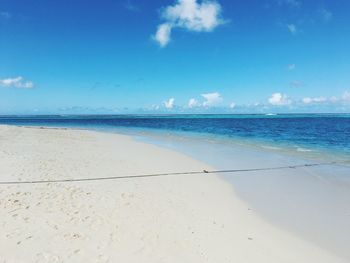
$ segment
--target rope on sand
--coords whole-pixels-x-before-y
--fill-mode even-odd
[[[43,180],[21,181],[0,181],[0,185],[38,184],[53,183],[63,183],[76,182],[99,181],[108,180],[131,179],[142,178],[171,176],[182,175],[207,174],[232,173],[252,172],[259,171],[279,170],[286,169],[293,169],[307,167],[312,167],[326,165],[332,165],[342,163],[340,162],[328,162],[326,163],[312,163],[306,164],[285,166],[275,167],[261,168],[241,169],[219,170],[213,170],[207,171],[209,170],[196,171],[184,172],[162,173],[148,174],[130,175],[118,176],[106,177],[84,178],[61,179]]]

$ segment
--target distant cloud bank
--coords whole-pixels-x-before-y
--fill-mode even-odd
[[[348,113],[350,108],[350,91],[346,91],[339,96],[324,97],[320,96],[316,97],[310,97],[292,98],[285,94],[278,92],[274,93],[264,101],[247,104],[236,104],[235,102],[223,103],[224,99],[218,92],[207,93],[200,95],[203,100],[192,98],[182,104],[175,104],[175,98],[169,98],[158,105],[154,104],[148,107],[132,108],[120,108],[116,107],[112,108],[98,107],[100,108],[80,107],[59,108],[60,114],[77,114],[81,113],[102,114],[112,113],[113,114],[121,114],[125,113],[132,114],[138,113],[145,114],[182,113],[211,114],[209,113],[221,114],[225,113],[230,114],[234,113],[239,114],[255,113],[259,114],[276,113],[333,113],[339,113],[344,112]],[[201,96],[211,94],[205,97]],[[210,100],[210,106],[207,105]]]
[[[285,94],[279,93],[274,93],[270,96],[268,100],[269,104],[273,105],[274,106],[285,106],[292,105],[297,107],[301,107],[311,105],[326,105],[324,104],[333,105],[350,105],[350,93],[349,91],[345,91],[342,96],[338,97],[335,96],[327,97],[320,96],[316,97],[305,97],[301,99],[297,100],[293,99],[289,97]]]
[[[203,99],[190,98],[187,103],[175,105],[175,98],[170,98],[163,102],[163,107],[154,105],[150,108],[155,111],[170,110],[180,113],[183,112],[232,112],[262,112],[284,110],[301,111],[310,109],[317,110],[336,108],[341,109],[350,109],[350,91],[346,91],[340,96],[336,96],[326,97],[322,96],[294,98],[280,92],[276,92],[270,95],[267,100],[248,104],[238,104],[232,101],[228,103],[224,103],[224,99],[219,92],[204,93],[199,96]]]

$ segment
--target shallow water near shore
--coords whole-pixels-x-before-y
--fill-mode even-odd
[[[262,146],[272,149],[279,149],[316,154],[330,153],[332,155],[342,155],[349,158],[350,154],[350,114],[285,114],[283,115],[96,115],[81,115],[77,116],[73,115],[61,116],[63,115],[41,116],[0,116],[0,123],[17,125],[70,127],[107,130],[120,129],[148,130],[178,133],[192,134],[196,137],[204,137],[212,139],[224,138],[234,141],[239,141]]]

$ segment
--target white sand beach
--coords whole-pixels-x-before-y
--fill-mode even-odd
[[[36,184],[0,184],[0,262],[183,262],[263,262],[318,263],[325,262],[334,263],[347,261],[329,251],[303,239],[290,231],[284,230],[268,222],[246,203],[238,197],[233,186],[215,174],[203,174],[79,182],[67,182]],[[211,170],[209,166],[180,153],[134,140],[129,136],[91,131],[64,129],[47,129],[6,126],[0,126],[0,182],[88,178],[163,173]]]

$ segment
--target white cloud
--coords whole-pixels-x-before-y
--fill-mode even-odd
[[[30,89],[34,87],[34,85],[32,81],[27,81],[22,78],[24,77],[19,76],[18,77],[12,78],[10,78],[0,79],[0,87],[15,88],[19,88]]]
[[[214,106],[222,101],[222,97],[221,96],[218,92],[213,92],[215,93],[211,93],[201,94],[202,97],[205,98],[206,101],[203,102],[203,106],[206,107]]]
[[[304,98],[302,100],[304,104],[308,104],[312,103],[312,98],[308,97]]]
[[[231,102],[229,106],[229,108],[234,109],[236,106],[237,105],[233,102]]]
[[[287,95],[280,93],[275,93],[271,95],[271,96],[268,100],[271,105],[280,106],[287,105],[291,104],[291,100],[289,99]]]
[[[192,98],[191,98],[188,103],[188,107],[191,108],[197,107],[201,105],[200,104],[196,99]]]
[[[294,70],[296,67],[296,65],[294,64],[289,64],[288,66],[288,70]]]
[[[350,93],[349,91],[345,91],[342,96],[338,97],[334,96],[328,97],[306,97],[302,99],[302,102],[307,105],[314,104],[323,104],[325,103],[338,104],[340,105],[345,103],[346,105],[349,101],[350,103]]]
[[[221,11],[221,6],[215,1],[205,1],[201,3],[197,3],[197,0],[178,0],[177,5],[167,7],[163,13],[163,17],[167,20],[173,25],[195,31],[211,31],[222,22],[219,16]]]
[[[317,103],[327,102],[325,101],[327,101],[327,98],[323,97],[315,97],[317,98],[313,98],[313,101]]]
[[[306,104],[321,103],[326,102],[327,100],[327,98],[323,97],[312,97],[314,98],[308,97],[306,97],[302,99],[303,103]]]
[[[295,24],[288,24],[287,27],[291,34],[292,33],[294,36],[297,32],[297,28]]]
[[[170,98],[169,100],[164,102],[164,106],[168,109],[172,109],[174,106],[175,99],[174,98]]]
[[[170,39],[171,31],[174,28],[181,28],[186,29],[190,31],[205,32],[209,32],[215,29],[219,25],[223,23],[223,20],[221,18],[221,6],[218,2],[214,0],[209,1],[203,1],[200,3],[195,0],[177,0],[175,4],[167,7],[163,9],[162,14],[162,18],[166,21],[157,27],[157,31],[153,38],[163,47],[167,45]]]
[[[159,44],[162,47],[166,46],[169,42],[170,40],[170,36],[172,27],[170,24],[166,23],[159,25],[156,33],[153,37]]]

